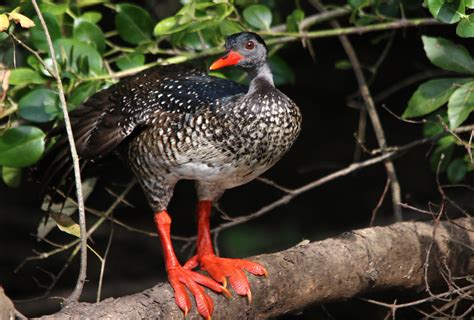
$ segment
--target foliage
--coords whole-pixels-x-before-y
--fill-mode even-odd
[[[422,39],[427,57],[436,66],[459,75],[458,77],[441,78],[430,80],[420,85],[411,98],[403,115],[406,118],[418,117],[436,113],[441,120],[442,124],[430,123],[425,124],[425,136],[432,136],[443,132],[443,123],[447,121],[451,130],[456,129],[467,120],[470,114],[474,109],[474,60],[466,48],[446,39],[423,36]],[[460,182],[469,170],[473,170],[473,165],[470,158],[466,156],[461,156],[452,160],[455,145],[461,143],[456,139],[451,136],[439,140],[431,158],[432,167],[436,171],[442,153],[446,156],[441,167],[441,171],[447,170],[447,175],[450,181],[454,183]],[[447,110],[440,110],[445,105]],[[430,119],[436,121],[435,117]]]
[[[429,10],[434,17],[445,23],[452,24],[457,23],[456,33],[461,37],[474,37],[474,14],[466,14],[468,10],[474,8],[474,3],[470,0],[425,0],[425,4],[429,9]]]
[[[272,31],[272,26],[283,24],[287,33],[298,36],[301,23],[308,15],[297,2],[293,10],[286,16],[282,16],[275,1],[231,0],[186,0],[175,14],[159,21],[140,5],[129,3],[114,3],[108,0],[79,0],[75,2],[65,2],[42,0],[40,6],[53,41],[69,108],[73,110],[94,93],[116,81],[119,76],[129,75],[156,64],[177,63],[199,58],[206,58],[221,51],[226,36],[245,30],[252,30],[272,38],[270,47],[271,63],[277,85],[296,83],[291,67],[277,53],[285,44],[278,41],[286,35]],[[50,71],[52,59],[49,55],[45,35],[38,18],[29,2],[10,1],[11,5],[0,6],[0,45],[4,51],[0,56],[0,63],[10,71],[1,79],[6,93],[0,97],[0,119],[8,119],[4,128],[0,133],[2,141],[9,139],[10,149],[0,148],[0,165],[4,166],[2,177],[7,184],[17,186],[21,172],[18,168],[32,165],[40,158],[44,148],[44,122],[54,126],[61,118],[56,85]],[[464,123],[473,109],[473,81],[474,63],[468,51],[463,47],[441,38],[422,37],[428,57],[435,66],[461,74],[460,76],[430,80],[420,86],[408,104],[404,117],[424,116],[439,111],[447,103],[447,119],[452,130]],[[350,22],[357,26],[367,26],[403,17],[404,10],[420,10],[420,3],[400,0],[348,0],[347,4],[351,11]],[[474,6],[472,0],[425,0],[423,4],[436,19],[448,24],[457,24],[456,31],[460,37],[474,37],[473,14],[469,12]],[[458,179],[462,173],[472,169],[468,162],[462,167],[459,157],[449,165],[448,176]],[[245,82],[241,72],[214,73],[215,75]],[[455,138],[441,148],[442,139],[438,143],[439,150],[446,150],[457,143]],[[27,132],[35,137],[34,143],[25,144],[23,136]],[[16,60],[12,56],[12,39],[17,39]],[[104,20],[104,14],[113,22],[112,26]],[[338,63],[338,68],[348,68],[347,64]],[[21,162],[15,152],[22,152]]]

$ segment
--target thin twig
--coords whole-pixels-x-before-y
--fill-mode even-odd
[[[114,233],[114,225],[112,222],[110,225],[110,232],[107,244],[101,263],[99,279],[96,302],[100,302],[101,298],[103,280],[105,269],[106,260],[111,246]]]
[[[54,48],[50,34],[41,11],[38,6],[36,0],[32,0],[32,3],[37,14],[45,34],[53,66],[53,76],[56,78],[61,107],[64,119],[73,164],[73,168],[75,179],[76,194],[78,203],[79,220],[81,239],[81,253],[80,270],[75,288],[65,302],[71,302],[78,301],[81,295],[86,278],[87,268],[87,236],[85,212],[80,169],[79,159],[76,148],[73,134],[68,112],[62,81],[60,76]]]
[[[26,44],[21,40],[17,38],[14,34],[9,32],[8,35],[21,46],[28,51],[33,54],[38,61],[48,73],[49,73],[52,77],[54,73],[53,72],[46,64],[42,58],[37,51],[33,49]]]
[[[340,41],[350,61],[356,77],[362,97],[365,103],[367,112],[371,120],[378,143],[384,153],[387,145],[383,128],[381,123],[372,97],[359,60],[355,51],[347,36],[343,35],[339,35]],[[397,204],[401,202],[401,194],[400,185],[398,180],[393,162],[390,158],[385,161],[386,172],[391,185],[392,199],[394,215],[396,221],[401,221],[403,220],[401,208]],[[326,10],[319,0],[310,0],[311,3],[319,10],[323,12]],[[341,28],[340,24],[335,20],[330,22],[331,26],[336,30]]]
[[[367,114],[366,109],[362,106],[359,110],[359,119],[356,139],[357,138],[358,142],[355,146],[353,161],[355,162],[360,161],[363,147],[364,147],[366,134]],[[393,44],[395,36],[395,31],[392,31],[389,40],[381,54],[373,66],[368,69],[372,72],[372,76],[367,83],[372,84],[376,77],[379,69],[381,65],[388,55]],[[360,93],[359,89],[356,93]],[[352,101],[349,101],[348,104],[349,105]]]
[[[459,292],[459,290],[452,290],[454,291],[450,291],[435,295],[407,303],[400,304],[392,303],[388,303],[382,302],[375,300],[363,298],[359,298],[359,299],[369,303],[381,306],[395,310],[404,308],[408,307],[412,307],[418,305],[428,302],[434,301],[434,300],[446,297],[450,295],[455,294]],[[470,290],[474,288],[474,285],[469,285],[460,289],[465,290]]]
[[[300,29],[305,29],[313,25],[337,18],[347,15],[352,12],[348,6],[337,8],[336,9],[329,11],[312,15],[305,18],[301,21],[299,25]],[[271,28],[269,31],[276,32],[287,31],[287,24],[281,24]]]
[[[372,227],[374,223],[377,213],[381,206],[385,198],[390,185],[390,179],[387,177],[385,186],[381,196],[376,206],[372,212],[372,216],[371,217],[369,226]]]

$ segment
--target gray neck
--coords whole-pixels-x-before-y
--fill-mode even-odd
[[[249,71],[248,72],[249,78],[252,79],[249,86],[249,93],[254,92],[257,88],[257,84],[264,82],[268,83],[269,84],[273,87],[274,87],[273,77],[269,66],[267,62],[264,63],[264,64],[257,69],[253,69]]]

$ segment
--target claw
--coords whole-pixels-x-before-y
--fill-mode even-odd
[[[263,273],[265,274],[263,274],[265,278],[268,278],[268,273],[266,269],[263,269]]]
[[[184,318],[186,318],[189,312],[189,309],[186,307],[185,306],[184,313]]]
[[[221,282],[223,287],[226,288],[227,288],[227,281],[226,277],[223,277]]]
[[[191,308],[191,302],[185,288],[187,288],[195,299],[198,312],[206,319],[210,318],[213,311],[213,302],[209,295],[205,292],[204,287],[209,288],[217,292],[225,292],[221,288],[220,284],[212,279],[203,275],[187,269],[178,265],[177,267],[168,270],[168,276],[171,285],[175,293],[175,299],[179,307],[183,310],[184,316],[186,318]]]
[[[250,305],[252,301],[252,294],[250,288],[247,292],[247,296],[248,302]]]
[[[222,286],[222,293],[227,297],[225,298],[229,299],[231,298],[231,294],[227,288]]]

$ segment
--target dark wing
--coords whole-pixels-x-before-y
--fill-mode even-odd
[[[100,159],[116,149],[118,145],[134,132],[151,124],[151,118],[158,113],[167,112],[184,114],[197,112],[201,108],[213,105],[215,101],[238,94],[243,94],[247,91],[247,87],[227,80],[209,76],[201,71],[183,65],[170,65],[151,68],[134,76],[125,79],[107,89],[99,92],[92,96],[82,105],[70,113],[70,117],[78,154],[84,166],[88,161]],[[46,168],[43,183],[54,188],[72,172],[72,163],[67,139],[63,126],[51,131],[48,136],[50,140],[56,137],[57,141],[45,156],[40,167]]]

